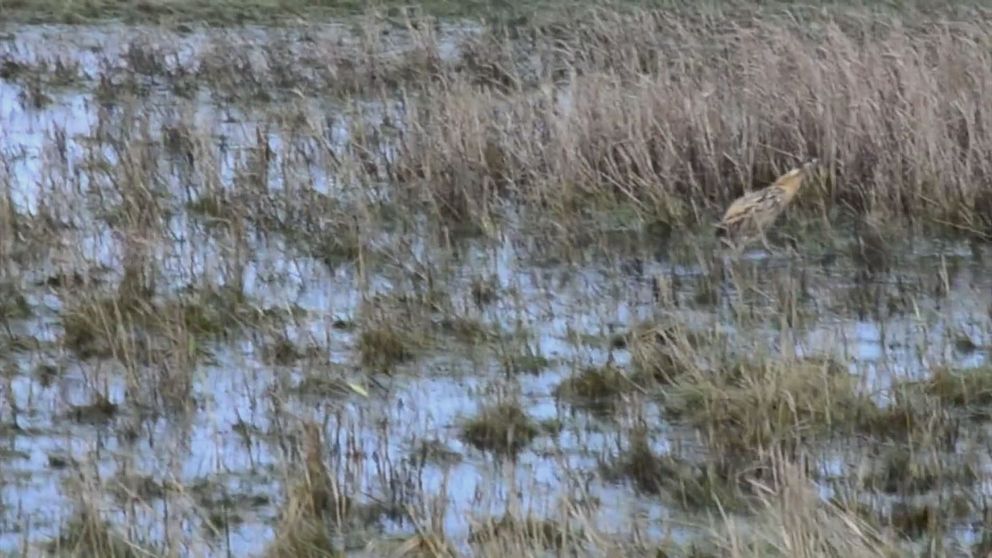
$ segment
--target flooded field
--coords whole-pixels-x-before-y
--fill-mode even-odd
[[[937,82],[955,48],[934,38],[936,58],[904,59],[919,88],[901,88],[912,115],[880,107],[851,109],[920,120],[939,108],[913,96],[926,88],[953,87],[968,144],[948,125],[903,148],[930,152],[931,169],[949,172],[947,200],[904,153],[876,154],[869,173],[855,130],[795,129],[814,138],[798,142],[782,113],[765,129],[757,113],[773,106],[754,95],[715,117],[707,103],[738,96],[691,59],[653,66],[672,45],[635,43],[653,58],[635,70],[596,45],[575,46],[583,31],[507,38],[470,24],[391,23],[368,16],[361,21],[298,28],[178,29],[106,26],[0,26],[0,554],[80,556],[811,556],[984,555],[992,546],[987,534],[992,396],[992,253],[982,216],[990,186],[959,187],[992,164],[984,119],[990,82]],[[719,247],[710,226],[724,203],[784,169],[786,152],[811,151],[828,162],[829,173],[810,184],[772,236],[772,252],[756,247],[737,257]],[[694,98],[650,100],[645,76],[699,93]],[[933,220],[924,224],[884,211],[933,203]],[[706,136],[691,153],[674,148],[676,133]],[[894,204],[896,175],[919,180]],[[633,16],[634,38],[643,39],[649,16]],[[750,65],[737,84],[765,83]],[[989,55],[953,58],[960,69]],[[716,133],[754,125],[755,135]],[[951,144],[961,159],[942,159]]]

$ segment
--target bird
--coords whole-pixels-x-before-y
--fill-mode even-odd
[[[765,249],[771,252],[765,233],[791,202],[805,179],[816,166],[819,161],[814,158],[780,176],[769,186],[746,194],[735,200],[727,209],[719,223],[716,224],[716,234],[729,246],[741,246],[759,237]]]

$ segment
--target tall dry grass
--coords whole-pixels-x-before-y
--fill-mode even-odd
[[[992,34],[989,14],[977,11],[969,20],[952,20],[922,13],[900,17],[869,12],[828,11],[800,16],[743,11],[705,16],[694,11],[620,12],[597,10],[558,23],[529,29],[526,41],[495,32],[483,33],[464,51],[458,68],[408,97],[399,152],[391,168],[395,177],[425,188],[432,203],[449,213],[475,219],[501,200],[513,198],[562,216],[610,197],[634,204],[645,216],[675,225],[711,220],[717,208],[807,156],[820,157],[829,169],[828,177],[801,196],[808,208],[904,216],[916,221],[947,223],[984,237],[992,233],[992,143],[988,99],[992,97]]]
[[[762,494],[754,522],[746,528],[730,518],[722,526],[723,534],[716,537],[722,555],[737,558],[766,556],[811,557],[834,556],[848,556],[854,558],[878,558],[899,556],[906,551],[884,533],[852,511],[830,502],[823,502],[810,479],[795,465],[783,460],[776,462],[774,481],[759,488]]]

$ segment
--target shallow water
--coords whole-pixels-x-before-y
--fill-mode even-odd
[[[260,353],[271,340],[259,331],[209,343],[210,358],[194,367],[188,411],[177,412],[163,406],[155,386],[134,379],[120,363],[97,359],[81,361],[62,345],[59,314],[70,297],[38,284],[57,272],[76,270],[117,284],[130,251],[143,241],[101,221],[94,193],[103,187],[82,170],[99,123],[127,128],[119,108],[102,106],[85,84],[50,93],[54,102],[41,110],[23,106],[21,84],[0,83],[0,149],[6,166],[1,176],[18,213],[29,216],[45,206],[75,226],[59,230],[59,247],[3,274],[25,291],[34,316],[9,323],[12,334],[38,342],[26,349],[1,353],[9,391],[0,409],[0,553],[52,539],[69,518],[79,490],[94,499],[110,521],[159,544],[176,544],[193,554],[259,555],[270,541],[286,483],[287,417],[316,420],[328,441],[324,459],[345,493],[367,502],[418,503],[415,494],[429,494],[444,503],[444,533],[464,546],[472,520],[501,515],[508,506],[543,517],[562,518],[562,502],[580,495],[599,504],[589,513],[600,530],[656,539],[691,536],[686,524],[700,521],[624,484],[604,481],[598,470],[638,420],[650,424],[651,444],[658,452],[690,451],[699,444],[695,434],[665,421],[656,402],[637,397],[607,421],[556,401],[552,390],[575,370],[607,363],[630,364],[626,349],[608,349],[608,338],[648,319],[726,333],[728,348],[748,354],[834,356],[882,400],[892,380],[924,377],[933,366],[976,367],[988,362],[992,276],[989,250],[942,238],[904,241],[892,269],[869,277],[844,254],[849,239],[839,233],[832,264],[820,256],[752,253],[740,268],[755,275],[754,311],[776,315],[775,288],[805,278],[801,327],[737,331],[729,324],[734,292],[712,306],[693,302],[705,272],[689,258],[646,241],[580,251],[579,261],[547,262],[548,239],[510,230],[496,240],[462,239],[450,253],[442,248],[426,227],[368,232],[393,258],[361,270],[354,262],[329,266],[296,252],[278,235],[251,239],[240,275],[246,296],[264,308],[301,307],[307,314],[284,328],[287,339],[320,347],[319,357],[287,366],[267,364]],[[333,327],[335,320],[357,320],[363,300],[379,294],[408,293],[415,270],[435,271],[459,315],[503,331],[528,331],[531,348],[551,361],[541,373],[507,375],[491,348],[450,340],[385,374],[367,376],[362,370],[355,331]],[[176,292],[190,284],[225,285],[233,257],[230,236],[205,226],[181,204],[190,186],[176,163],[160,160],[159,177],[175,198],[165,234],[145,241],[160,293]],[[203,92],[190,100],[175,100],[162,85],[137,104],[153,132],[180,121],[208,131],[223,186],[234,189],[236,171],[253,144],[265,109],[221,104]],[[0,55],[28,61],[76,58],[86,74],[121,56],[128,40],[167,45],[177,37],[150,30],[27,27],[13,29],[16,38],[0,43]],[[533,419],[562,424],[557,435],[542,434],[513,463],[479,452],[459,439],[459,426],[487,401],[516,396]],[[232,494],[258,498],[256,505],[244,507],[227,537],[210,537],[192,520],[202,511],[188,490],[114,498],[112,488],[124,477],[144,477],[189,487],[208,481]],[[348,143],[347,104],[305,101],[298,108],[319,123],[330,113],[337,118],[323,130],[338,148]],[[369,398],[347,390],[336,398],[293,392],[306,377],[344,378],[367,388]],[[66,419],[73,406],[90,404],[99,392],[121,406],[116,417],[90,424]],[[316,165],[300,165],[315,190],[344,198],[355,195],[346,180]],[[414,457],[421,442],[437,439],[462,458],[454,463],[425,462]],[[176,64],[191,64],[212,37],[206,31],[184,35]],[[274,153],[273,168],[285,167],[293,140],[271,125],[266,133]],[[481,308],[472,303],[471,281],[491,276],[499,299]],[[247,46],[286,38],[252,27],[236,37]],[[655,300],[652,278],[672,283],[673,304],[662,306]],[[382,516],[384,533],[410,533],[410,523]],[[61,370],[49,385],[36,371],[42,363]],[[171,371],[151,366],[147,378],[167,378]],[[286,177],[273,171],[269,186],[283,189]],[[78,462],[80,466],[53,467],[52,457]],[[948,293],[934,297],[945,268]],[[821,467],[827,471],[845,468],[828,458]],[[110,165],[119,163],[116,153],[106,152]],[[961,350],[962,335],[974,346]]]

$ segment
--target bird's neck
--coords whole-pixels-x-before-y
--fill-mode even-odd
[[[777,186],[783,189],[790,198],[792,196],[797,192],[801,185],[804,177],[802,173],[797,173],[796,175],[784,177],[778,181]]]

